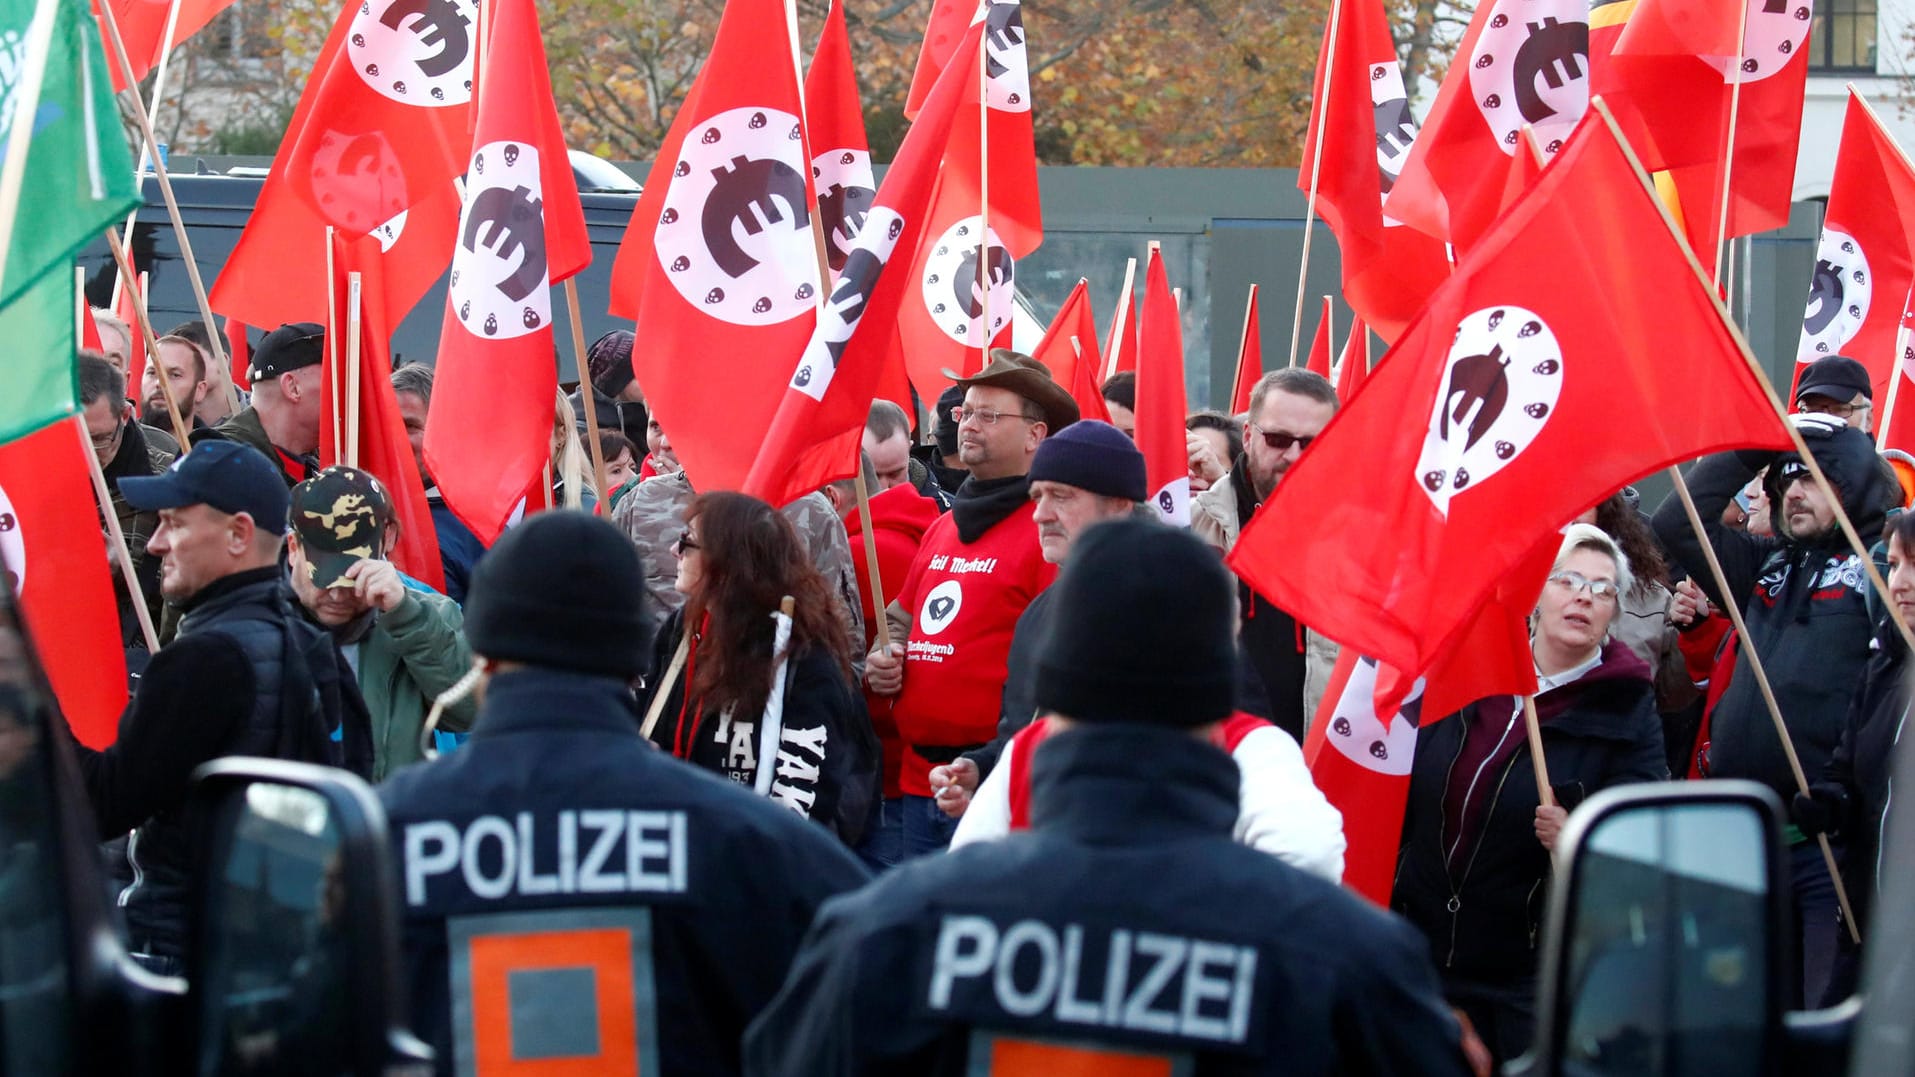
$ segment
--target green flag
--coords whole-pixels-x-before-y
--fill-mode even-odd
[[[55,5],[53,29],[37,101],[26,103],[25,73],[38,58],[29,56],[29,28],[36,9],[36,0],[0,0],[0,162],[12,147],[13,125],[26,115],[32,118],[25,173],[0,282],[0,340],[7,341],[7,354],[0,357],[0,440],[16,437],[76,410],[73,357],[75,326],[72,260],[78,251],[139,202],[132,161],[112,93],[100,42],[86,0],[41,0]]]

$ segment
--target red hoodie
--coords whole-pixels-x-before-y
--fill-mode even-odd
[[[870,508],[885,607],[898,597],[926,530],[940,515],[936,502],[905,483],[871,496]],[[899,778],[903,748],[892,713],[893,699],[865,691],[865,699],[876,732],[882,744],[884,767],[883,796],[888,799],[900,797]],[[862,515],[854,509],[844,519],[860,592],[867,600],[873,594],[864,544]],[[882,612],[865,609],[865,650],[873,648]]]

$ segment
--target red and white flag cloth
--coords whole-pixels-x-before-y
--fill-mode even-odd
[[[1047,367],[1055,381],[1067,389],[1077,404],[1082,418],[1109,422],[1108,410],[1101,394],[1098,378],[1102,368],[1097,331],[1088,293],[1088,280],[1081,278],[1058,311],[1032,356]]]
[[[1298,180],[1300,190],[1317,192],[1317,209],[1338,239],[1344,301],[1379,328],[1386,340],[1394,340],[1450,270],[1443,243],[1383,214],[1385,202],[1421,136],[1412,114],[1392,34],[1380,0],[1340,0],[1337,18],[1327,25],[1318,61],[1312,107]]]
[[[833,274],[841,272],[851,251],[851,245],[870,210],[877,192],[845,20],[843,0],[832,0],[805,83],[804,96],[813,174],[828,263]]]
[[[516,505],[541,478],[548,459],[557,386],[553,339],[551,285],[582,270],[591,259],[590,243],[554,102],[533,0],[498,0],[487,41],[483,80],[441,334],[438,364],[423,446],[428,468],[447,504],[484,544],[495,541]]]
[[[104,0],[110,7],[133,69],[134,81],[142,80],[157,67],[167,51],[169,18],[173,23],[169,45],[176,47],[201,30],[215,17],[232,4],[234,0]],[[95,0],[94,7],[115,93],[125,90],[127,83],[99,8],[101,0]]]
[[[1593,111],[1553,164],[1463,261],[1349,407],[1341,411],[1247,527],[1229,559],[1234,570],[1273,602],[1331,638],[1411,674],[1423,672],[1539,537],[1643,474],[1707,453],[1738,447],[1786,448],[1787,432],[1714,293],[1670,230],[1646,178],[1630,163],[1599,112]],[[1711,407],[1674,416],[1667,402],[1691,397],[1707,385]]]
[[[445,271],[461,209],[455,181],[470,163],[472,147],[472,92],[478,35],[476,0],[366,0],[345,6],[317,60],[248,222],[210,291],[211,306],[220,313],[266,329],[291,321],[324,321],[327,315],[325,237],[328,226],[350,237],[376,233],[387,256],[385,310],[401,320]]]
[[[1900,332],[1897,341],[1895,370],[1900,376],[1899,392],[1879,391],[1876,399],[1880,401],[1881,448],[1915,452],[1915,289],[1911,289],[1905,300]]]
[[[1259,285],[1251,284],[1249,291],[1248,304],[1238,360],[1236,378],[1231,397],[1230,414],[1235,415],[1248,412],[1253,388],[1262,375],[1262,353],[1260,320],[1258,306]]]
[[[1320,315],[1304,365],[1306,369],[1328,379],[1331,374],[1333,300],[1328,296],[1323,296]]]
[[[1499,214],[1509,157],[1522,150],[1522,127],[1530,124],[1547,156],[1558,154],[1586,112],[1590,98],[1588,13],[1586,0],[1496,0],[1479,4],[1423,126],[1383,209],[1390,216],[1454,246],[1460,257],[1484,235]]]
[[[1361,317],[1355,317],[1353,321],[1337,366],[1334,382],[1340,403],[1347,405],[1366,381],[1370,370],[1370,330]]]
[[[978,0],[933,0],[908,93],[904,113],[905,119],[915,121],[943,71],[955,56],[979,5]]]
[[[99,750],[113,743],[128,698],[127,674],[110,566],[84,454],[92,451],[84,424],[77,418],[52,424],[28,436],[0,446],[0,575],[19,598],[21,611],[53,691],[77,739]]]
[[[1140,350],[1136,396],[1136,443],[1144,458],[1150,503],[1163,520],[1178,525],[1189,525],[1189,454],[1185,422],[1187,411],[1180,312],[1167,280],[1160,249],[1153,246],[1148,254],[1143,306],[1140,317]]]
[[[793,378],[793,369],[819,324],[820,270],[814,231],[819,225],[794,52],[782,5],[775,0],[733,0],[725,6],[712,51],[668,133],[627,230],[615,267],[613,312],[632,312],[642,346],[634,352],[635,373],[694,487],[708,491],[741,489],[765,446],[740,430],[768,431]],[[858,271],[848,263],[841,278]]]
[[[983,47],[972,38],[945,69],[963,74],[965,95],[951,129],[930,215],[929,236],[915,251],[912,273],[919,283],[918,302],[905,304],[899,319],[899,337],[906,368],[921,399],[934,401],[950,383],[943,370],[967,375],[983,368],[985,351],[1010,329],[1014,302],[1015,262],[1037,248],[1043,237],[1032,124],[1031,97],[1022,6],[1014,0],[986,0],[972,21],[984,25]],[[984,169],[988,163],[988,225],[984,215]],[[984,102],[979,100],[979,61],[985,63]]]
[[[854,475],[860,441],[871,402],[879,396],[909,406],[909,386],[895,350],[896,316],[901,305],[914,301],[915,282],[908,272],[911,251],[925,239],[938,169],[963,92],[960,71],[940,82],[907,132],[846,261],[794,373],[778,391],[782,394],[742,489],[774,505],[782,505],[829,482]],[[670,429],[675,445],[681,444],[676,421]],[[982,29],[972,27],[972,44]]]
[[[1887,399],[1905,300],[1915,282],[1915,169],[1863,99],[1851,90],[1807,300],[1797,358],[1796,381],[1805,365],[1827,355],[1842,354],[1858,359],[1869,369],[1879,417]]]

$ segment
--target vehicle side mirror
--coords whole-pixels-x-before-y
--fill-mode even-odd
[[[370,1075],[429,1068],[430,1051],[407,1034],[397,971],[398,914],[383,810],[365,782],[341,770],[275,760],[234,758],[210,762],[196,773],[191,798],[198,847],[205,853],[194,864],[187,971],[196,1073],[203,1075],[301,1072]]]
[[[1517,1068],[1529,1074],[1621,1075],[1646,1073],[1738,1077],[1768,1073],[1778,1055],[1792,964],[1780,803],[1768,788],[1749,782],[1713,781],[1617,788],[1593,796],[1572,815],[1560,843],[1542,956],[1536,1046]]]

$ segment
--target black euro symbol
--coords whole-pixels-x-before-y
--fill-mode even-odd
[[[1812,279],[1809,300],[1809,310],[1805,317],[1805,329],[1810,336],[1820,335],[1843,310],[1845,295],[1845,287],[1843,279],[1844,267],[1836,265],[1825,259],[1818,259]]]
[[[998,53],[1007,52],[1024,44],[1026,39],[1021,14],[1021,4],[1009,3],[991,3],[988,8],[986,33],[987,37],[986,61],[988,77],[995,79],[1003,76],[1010,69],[996,58]]]
[[[715,184],[705,201],[701,221],[702,235],[717,267],[735,280],[759,266],[760,260],[744,250],[733,230],[734,223],[742,226],[747,235],[760,235],[767,224],[786,222],[786,211],[792,215],[788,226],[794,232],[810,224],[804,176],[780,160],[770,159],[749,159],[741,155],[732,158],[729,166],[711,170]]]
[[[532,197],[528,188],[521,186],[508,190],[496,187],[484,189],[474,200],[461,242],[468,251],[477,252],[477,242],[483,242],[501,260],[520,254],[519,263],[511,275],[496,284],[497,289],[515,302],[522,302],[547,281],[547,261],[541,199]],[[480,231],[488,226],[490,230],[482,237]]]
[[[1411,148],[1417,132],[1412,114],[1406,98],[1397,97],[1374,104],[1374,122],[1378,152],[1381,189],[1384,193],[1389,192],[1400,169],[1401,160]]]
[[[825,232],[830,269],[837,271],[842,269],[849,254],[851,244],[862,227],[875,197],[875,191],[868,187],[835,184],[818,196],[821,222]]]
[[[988,286],[1004,286],[1011,282],[1014,271],[1014,262],[1005,247],[993,245],[988,249],[987,280],[979,281],[977,248],[966,248],[958,266],[952,275],[952,292],[957,302],[964,310],[969,318],[975,319],[983,313]]]
[[[1497,344],[1487,353],[1464,357],[1453,366],[1444,395],[1438,434],[1444,441],[1449,440],[1452,422],[1460,427],[1468,418],[1468,433],[1465,450],[1473,447],[1491,428],[1508,403],[1509,387],[1506,369],[1510,360],[1502,355],[1501,345]]]
[[[853,331],[861,320],[885,261],[869,250],[861,247],[852,251],[845,262],[829,301],[830,312],[842,327],[842,331],[834,334],[826,343],[835,369]]]
[[[435,78],[451,73],[466,61],[470,48],[470,40],[467,28],[471,21],[452,0],[395,0],[380,17],[380,23],[390,29],[398,30],[402,22],[412,20],[407,28],[426,46],[439,48],[434,54],[415,61],[417,68],[428,76]]]
[[[1528,35],[1513,59],[1514,96],[1520,113],[1529,123],[1538,123],[1557,114],[1556,110],[1543,100],[1535,82],[1540,78],[1550,89],[1562,89],[1567,81],[1584,78],[1588,52],[1588,24],[1582,21],[1561,23],[1554,17],[1545,17],[1541,23],[1527,23]]]

